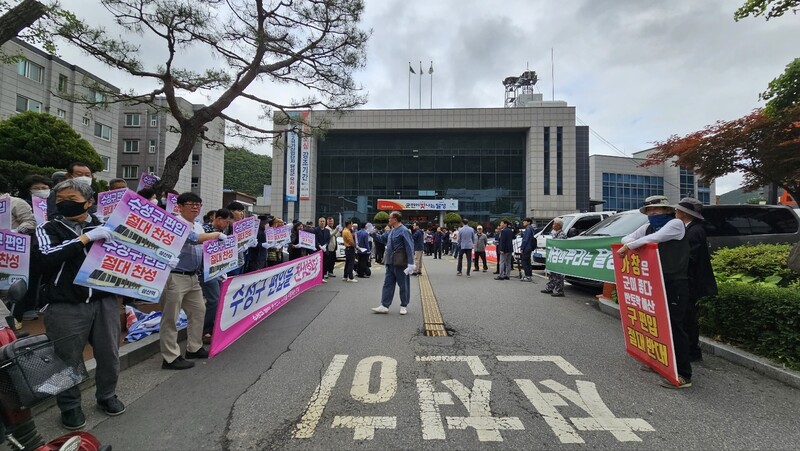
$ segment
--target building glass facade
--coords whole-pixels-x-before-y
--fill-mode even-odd
[[[544,127],[543,138],[543,177],[544,195],[550,195],[550,127]]]
[[[710,185],[706,183],[703,179],[699,178],[697,180],[697,199],[702,202],[703,205],[709,205],[711,202],[711,196],[710,191],[711,193]]]
[[[563,127],[556,127],[556,138],[556,195],[563,195]]]
[[[685,169],[681,167],[679,168],[680,198],[689,197],[695,198],[695,176],[693,172]]]
[[[664,178],[657,176],[651,176],[627,174],[609,173],[603,172],[602,177],[603,200],[605,201],[604,209],[621,211],[639,208],[647,197],[655,195],[664,195]]]
[[[483,223],[496,218],[507,216],[522,217],[525,207],[525,160],[526,136],[525,132],[485,131],[433,132],[363,132],[331,131],[317,143],[317,210],[320,215],[354,217],[363,220],[372,220],[376,212],[377,199],[459,198],[459,213],[465,218]],[[403,212],[407,218],[424,222],[438,220],[438,212]]]

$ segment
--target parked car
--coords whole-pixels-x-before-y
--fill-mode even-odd
[[[591,212],[589,213],[576,213],[567,215],[559,216],[563,221],[563,229],[569,238],[579,235],[614,214],[614,212]],[[553,224],[552,219],[548,224],[535,235],[537,248],[533,253],[533,264],[540,267],[544,266],[546,261],[546,244],[552,230]],[[518,243],[515,239],[515,249],[519,249],[521,244],[521,236]]]
[[[747,244],[778,243],[792,243],[800,241],[800,216],[792,209],[786,206],[762,205],[710,205],[703,208],[702,213],[705,219],[704,224],[711,252],[723,247],[735,247]],[[629,234],[648,222],[647,216],[636,210],[629,210],[612,216],[597,224],[574,239],[587,239],[595,237],[622,237]],[[587,286],[599,287],[603,283],[574,277],[569,276],[565,277],[570,283]]]

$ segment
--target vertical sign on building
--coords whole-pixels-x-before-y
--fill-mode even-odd
[[[310,127],[308,123],[310,111],[302,111],[301,116],[303,121],[300,157],[299,193],[300,200],[310,200],[310,160],[311,156],[310,147],[311,146]]]
[[[294,202],[298,201],[298,151],[297,153],[298,136],[296,132],[288,131],[287,136],[286,161],[286,177],[285,200],[290,202]]]

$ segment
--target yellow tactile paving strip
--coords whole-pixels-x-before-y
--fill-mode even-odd
[[[447,336],[447,332],[444,326],[443,320],[430,282],[427,276],[427,272],[424,265],[423,265],[421,274],[418,279],[420,288],[423,316],[424,336]]]

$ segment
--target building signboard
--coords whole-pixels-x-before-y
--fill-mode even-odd
[[[418,199],[414,200],[404,199],[378,199],[377,204],[377,210],[383,211],[400,210],[444,211],[454,211],[458,210],[458,200],[450,199]]]

